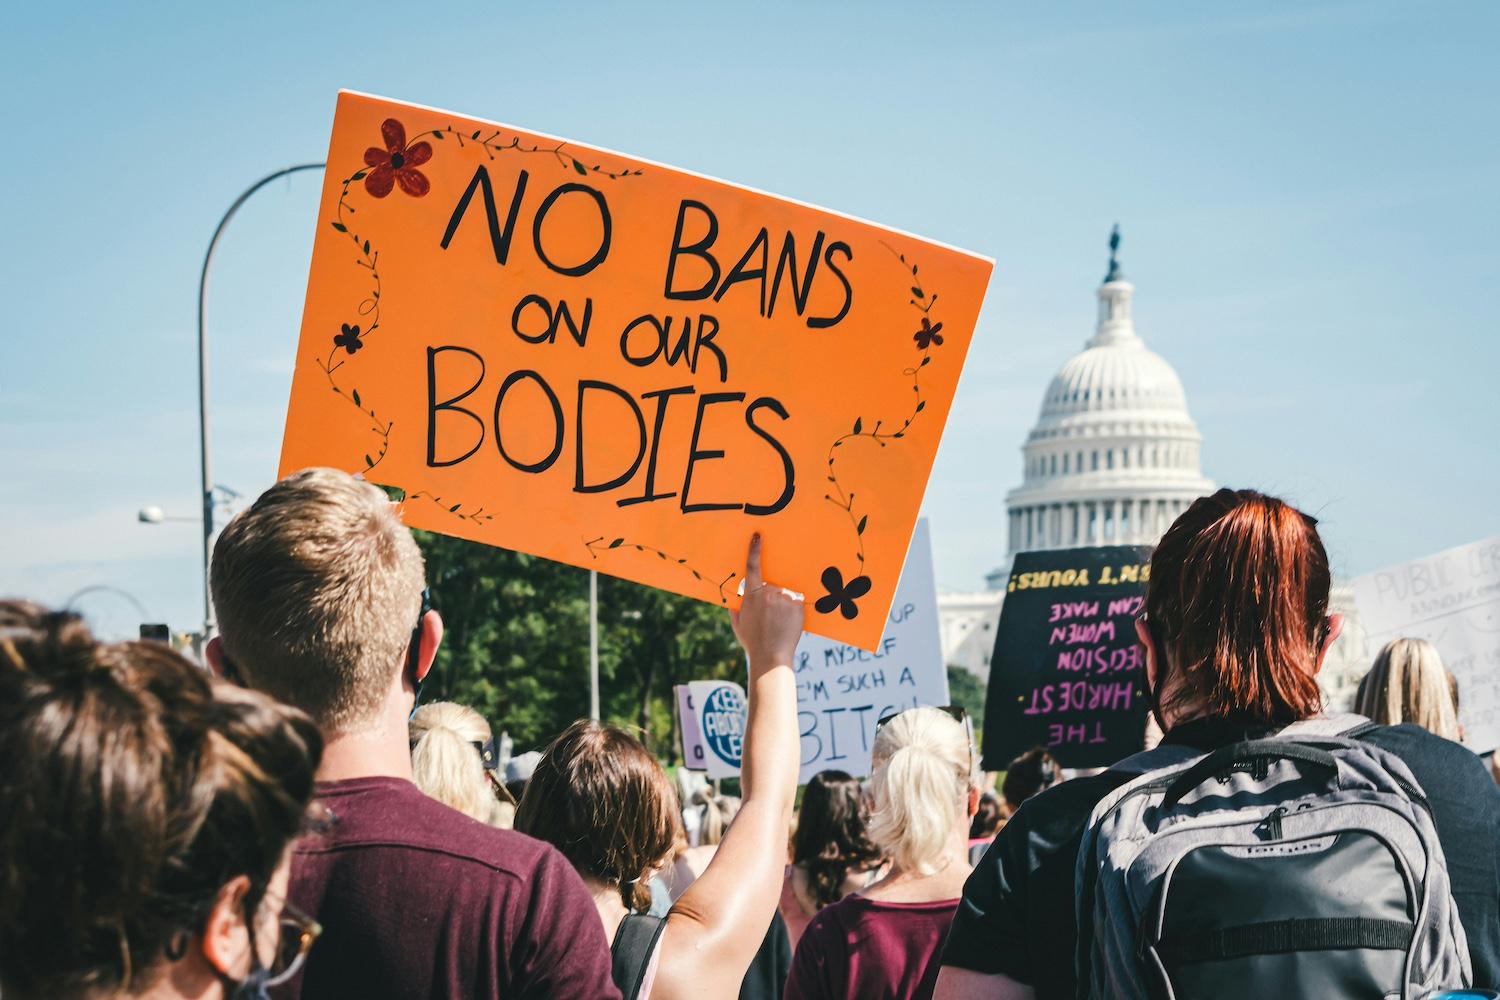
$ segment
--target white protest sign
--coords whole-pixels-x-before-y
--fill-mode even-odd
[[[1432,643],[1459,684],[1460,720],[1465,729],[1465,743],[1476,752],[1485,753],[1500,747],[1500,535],[1356,578],[1352,583],[1362,622],[1368,633],[1372,652],[1397,637],[1422,638]]]
[[[703,743],[700,725],[690,685],[674,685],[681,737],[681,750],[685,768],[689,770],[701,771],[706,769],[706,753]]]
[[[921,705],[947,705],[949,692],[941,646],[928,521],[920,519],[912,538],[885,630],[874,653],[810,634],[804,635],[795,656],[801,748],[799,783],[805,783],[820,770],[839,769],[857,777],[870,773],[872,740],[876,724],[881,717]]]
[[[747,718],[747,704],[744,690],[740,685],[726,681],[693,681],[688,686],[688,698],[682,722],[686,755],[689,728],[694,730],[693,738],[700,745],[702,763],[696,766],[705,769],[710,780],[739,776]]]

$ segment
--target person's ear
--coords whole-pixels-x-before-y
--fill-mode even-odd
[[[204,658],[212,674],[221,679],[225,678],[224,656],[222,639],[221,635],[214,635],[204,647]]]
[[[1155,689],[1157,677],[1156,651],[1150,628],[1144,619],[1137,618],[1134,623],[1137,636],[1145,651],[1146,681],[1149,689]]]
[[[967,803],[967,815],[971,818],[976,815],[981,796],[981,791],[977,788],[971,787],[968,794]]]
[[[249,877],[241,874],[225,883],[217,894],[203,929],[201,940],[202,953],[208,964],[222,975],[232,980],[241,980],[248,974],[251,966],[251,946],[245,906],[251,885]]]
[[[423,616],[415,674],[418,681],[425,679],[432,667],[444,633],[444,626],[440,615],[435,609],[431,609]]]
[[[1345,621],[1343,614],[1331,614],[1327,620],[1327,629],[1318,652],[1314,670],[1314,674],[1321,671],[1328,655],[1335,642],[1342,632]]]

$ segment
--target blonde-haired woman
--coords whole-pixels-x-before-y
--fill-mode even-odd
[[[490,726],[477,711],[449,701],[420,706],[409,721],[413,781],[423,793],[481,822],[507,829],[511,827],[516,806],[494,772],[498,760]]]
[[[886,874],[875,883],[822,909],[812,920],[797,945],[785,995],[787,999],[820,998],[839,1000],[876,996],[898,1000],[926,1000],[931,997],[939,969],[939,955],[968,876],[968,830],[980,793],[970,733],[960,711],[925,708],[910,709],[878,725],[872,750],[871,807],[867,834],[891,862]]]
[[[1380,724],[1389,725],[1411,723],[1445,739],[1462,741],[1462,730],[1458,723],[1456,682],[1444,665],[1438,652],[1430,643],[1421,639],[1399,638],[1389,642],[1381,649],[1371,669],[1359,684],[1354,710]]]
[[[742,802],[738,797],[718,795],[710,785],[694,793],[693,800],[698,821],[699,842],[696,846],[685,847],[677,853],[668,882],[670,895],[674,903],[707,868],[740,808]]]

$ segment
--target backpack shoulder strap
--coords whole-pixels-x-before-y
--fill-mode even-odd
[[[1353,713],[1335,713],[1302,720],[1291,724],[1280,731],[1278,738],[1298,738],[1339,737],[1347,739],[1358,739],[1366,733],[1378,727],[1366,717]]]
[[[1163,743],[1152,749],[1138,752],[1111,765],[1107,771],[1137,777],[1161,769],[1188,762],[1202,756],[1203,751],[1181,744]]]
[[[665,918],[632,913],[622,920],[611,946],[611,968],[613,981],[621,991],[623,1000],[636,1000],[644,978],[666,923]]]

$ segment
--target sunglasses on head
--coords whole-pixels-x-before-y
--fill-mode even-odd
[[[485,771],[496,771],[498,758],[495,740],[492,738],[486,741],[469,741],[470,744],[480,756]],[[418,746],[419,740],[412,738],[409,742],[409,748],[413,750]]]
[[[923,706],[933,708],[946,714],[961,724],[968,725],[969,715],[963,707],[954,705],[944,706]],[[876,724],[877,731],[898,717],[903,712],[893,712],[879,718]]]
[[[1136,622],[1145,627],[1156,650],[1157,655],[1161,655],[1165,648],[1161,631],[1156,620],[1151,618],[1147,611],[1143,611],[1136,616]],[[1315,627],[1314,640],[1320,644],[1326,641],[1328,636],[1332,629],[1332,616],[1325,616],[1320,619]]]
[[[949,716],[964,727],[969,753],[969,771],[973,772],[975,761],[974,734],[971,718],[963,707],[955,705],[944,706],[928,706]],[[897,712],[885,715],[878,719],[875,728],[877,733],[885,726],[903,713]]]
[[[483,742],[471,740],[471,744],[479,754],[486,771],[493,771],[497,769],[498,759],[495,740],[492,738]]]

